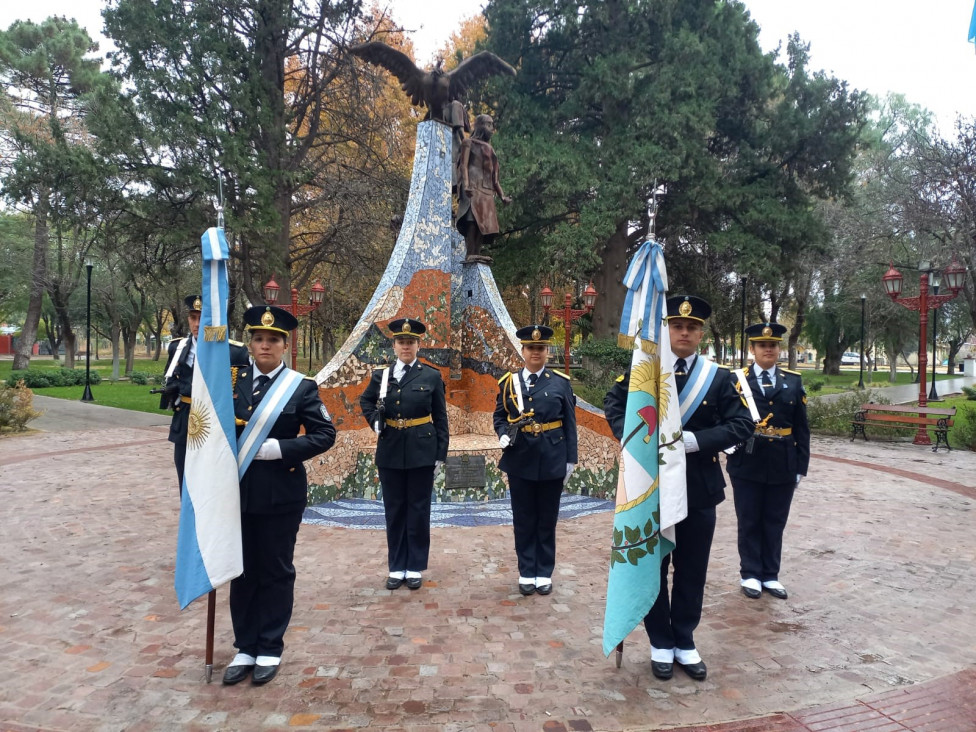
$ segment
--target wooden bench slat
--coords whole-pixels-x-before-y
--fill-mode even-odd
[[[916,425],[931,425],[935,426],[944,423],[948,426],[953,425],[953,420],[949,419],[927,418],[903,415],[875,414],[867,413],[862,420],[866,423],[910,423]]]
[[[956,412],[956,408],[949,408],[923,407],[900,405],[894,405],[872,404],[861,404],[859,411],[873,411],[880,412],[937,414],[950,416],[954,416]]]

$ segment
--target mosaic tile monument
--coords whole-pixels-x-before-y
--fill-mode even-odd
[[[451,438],[450,454],[482,454],[487,458],[489,483],[501,485],[495,465],[501,454],[492,425],[498,378],[508,370],[522,368],[521,347],[514,335],[516,328],[506,309],[488,265],[466,261],[466,244],[455,228],[452,216],[452,128],[436,120],[420,122],[409,197],[400,233],[385,272],[351,335],[330,361],[316,376],[321,397],[339,430],[336,445],[313,464],[308,480],[321,491],[312,500],[340,497],[374,498],[378,486],[372,461],[377,437],[359,412],[359,398],[369,381],[373,369],[394,359],[386,323],[400,317],[418,318],[428,327],[419,352],[421,360],[439,369],[445,382]],[[570,492],[612,496],[616,486],[614,466],[619,450],[600,411],[580,400],[577,410],[580,464],[569,485]],[[497,489],[490,488],[482,493],[453,498],[497,498]]]

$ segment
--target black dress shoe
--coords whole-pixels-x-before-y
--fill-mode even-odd
[[[776,598],[784,600],[788,598],[788,594],[785,588],[779,588],[763,587],[767,592]]]
[[[652,660],[651,665],[653,675],[657,678],[663,680],[668,680],[672,678],[673,674],[673,663],[665,662],[658,662]]]
[[[385,586],[387,590],[395,590],[404,584],[405,580],[401,577],[388,577]]]
[[[536,587],[536,592],[541,595],[549,595],[552,591],[552,586],[553,588],[552,582],[548,584],[540,585]]]
[[[745,596],[751,599],[757,599],[761,597],[761,590],[757,590],[750,587],[742,586],[742,591]]]
[[[697,681],[701,681],[705,680],[707,673],[706,665],[702,662],[690,664],[681,664],[679,661],[678,665],[693,679]]]
[[[254,668],[254,665],[233,665],[226,668],[221,682],[225,685],[234,685],[244,680],[251,672]]]
[[[419,589],[422,585],[422,577],[411,577],[406,579],[406,585],[410,590],[414,590]]]
[[[533,594],[537,589],[534,584],[523,583],[519,583],[518,587],[521,594],[527,596]]]
[[[272,666],[255,666],[254,669],[252,679],[252,685],[262,685],[272,680],[277,674],[280,665],[274,665]]]

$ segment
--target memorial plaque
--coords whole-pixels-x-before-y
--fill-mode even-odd
[[[486,486],[486,463],[484,455],[461,455],[459,456],[448,456],[446,461],[445,486],[447,490],[454,490],[474,488],[482,488]]]

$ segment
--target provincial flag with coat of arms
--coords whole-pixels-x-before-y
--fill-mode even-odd
[[[189,420],[175,571],[175,587],[181,608],[243,573],[243,566],[236,433],[227,321],[228,285],[226,265],[228,250],[223,228],[211,227],[202,236],[203,263],[202,310],[192,382],[192,402]]]
[[[640,247],[630,264],[623,284],[628,288],[617,344],[632,350],[632,356],[617,487],[602,649],[608,656],[645,617],[659,594],[661,561],[675,546],[675,525],[687,516],[685,464],[680,411],[666,318],[667,276],[661,244],[649,240]]]

